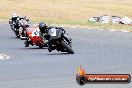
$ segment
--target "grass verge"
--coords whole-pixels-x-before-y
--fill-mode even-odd
[[[69,25],[75,27],[83,27],[100,29],[104,29],[109,30],[107,29],[124,30],[130,31],[132,30],[132,26],[116,24],[110,24],[112,23],[107,24],[95,23],[91,23],[87,21],[89,17],[93,16],[97,16],[104,15],[106,14],[110,16],[115,15],[123,17],[123,16],[127,16],[132,17],[131,12],[132,14],[132,1],[130,0],[109,0],[111,1],[105,0],[65,0],[25,0],[0,0],[0,19],[8,21],[11,16],[12,13],[14,12],[20,15],[25,15],[34,22],[38,22],[43,21],[47,22],[49,24],[54,24]]]

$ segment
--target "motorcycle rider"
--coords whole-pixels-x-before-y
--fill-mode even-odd
[[[52,28],[61,29],[63,31],[64,35],[63,37],[64,37],[69,44],[71,43],[71,39],[67,37],[66,31],[61,27],[59,27],[47,26],[46,23],[42,22],[40,22],[38,26],[39,26],[40,31],[40,35],[42,38],[46,43],[47,45],[49,38],[50,40],[50,36],[48,35],[48,31]]]
[[[16,13],[13,13],[13,14],[10,20],[9,19],[9,23],[12,27],[14,22],[16,26],[17,21],[18,23],[19,15],[18,17]],[[12,28],[11,26],[12,30],[14,30],[13,27]]]
[[[9,22],[10,25],[12,23],[15,22],[15,24],[18,17],[15,12],[14,14],[13,12],[13,14]]]

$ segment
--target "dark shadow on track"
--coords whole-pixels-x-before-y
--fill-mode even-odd
[[[47,49],[47,47],[41,47],[43,48],[35,47],[26,47],[22,49]]]
[[[70,55],[72,54],[66,53],[49,53],[46,55]]]

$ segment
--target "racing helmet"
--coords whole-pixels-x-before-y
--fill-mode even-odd
[[[39,24],[39,28],[41,32],[45,32],[46,28],[46,24],[44,22],[40,22]]]
[[[13,13],[12,18],[13,18],[17,17],[16,13]]]

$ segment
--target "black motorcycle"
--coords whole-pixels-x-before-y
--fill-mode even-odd
[[[74,54],[74,52],[71,45],[72,41],[71,43],[71,39],[69,40],[66,39],[64,31],[60,30],[62,29],[54,28],[50,28],[52,29],[49,29],[48,33],[49,37],[48,46],[48,51],[51,52],[51,51],[56,49],[59,53],[59,51],[64,52],[68,52],[70,54]]]
[[[11,28],[15,34],[18,39],[20,37],[19,32],[20,25],[19,24],[19,20],[15,19],[17,20],[15,21],[10,20],[9,23]]]

